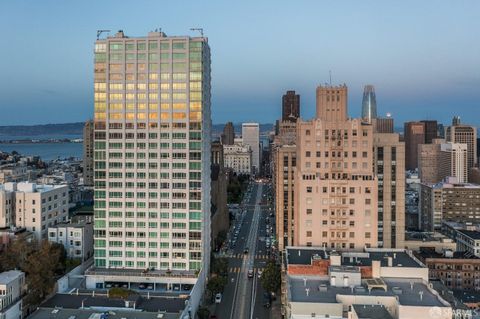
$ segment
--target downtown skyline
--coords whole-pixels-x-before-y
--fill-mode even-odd
[[[133,8],[125,4],[118,4],[105,15],[100,13],[113,6],[113,2],[106,1],[92,9],[93,2],[59,5],[56,1],[0,4],[0,26],[15,33],[5,33],[5,41],[16,49],[5,51],[2,64],[0,106],[4,112],[0,125],[60,123],[83,121],[89,118],[93,110],[92,45],[97,29],[110,29],[112,34],[121,29],[129,30],[132,36],[144,34],[158,27],[167,34],[199,35],[188,29],[201,26],[215,49],[212,53],[212,122],[219,123],[234,119],[238,122],[256,121],[273,123],[280,114],[281,96],[287,90],[295,90],[302,98],[302,118],[307,119],[314,115],[315,96],[312,92],[316,86],[330,82],[328,71],[332,71],[332,84],[346,84],[350,87],[349,103],[353,118],[360,115],[363,85],[374,84],[377,93],[378,115],[383,117],[389,111],[398,123],[418,119],[434,119],[447,124],[456,113],[472,124],[479,124],[474,115],[480,99],[478,70],[480,46],[475,40],[475,31],[480,25],[474,14],[480,6],[477,2],[467,1],[461,6],[445,1],[415,3],[415,11],[411,11],[413,2],[391,5],[372,0],[366,5],[348,1],[337,4],[318,3],[306,1],[301,5],[287,4],[273,6],[274,2],[227,4],[214,1],[203,5],[191,1],[181,5],[141,2]]]

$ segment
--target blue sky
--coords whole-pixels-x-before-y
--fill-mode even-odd
[[[454,114],[459,114],[465,122],[480,125],[480,42],[478,38],[480,31],[480,1],[442,1],[438,0],[408,1],[319,1],[185,1],[103,1],[0,0],[0,28],[3,32],[0,59],[0,125],[57,123],[81,121],[91,117],[93,108],[93,46],[97,29],[123,30],[129,36],[141,36],[156,28],[160,28],[169,35],[195,35],[188,28],[203,27],[212,49],[212,119],[214,123],[249,121],[272,122],[280,116],[281,95],[289,88],[301,93],[302,118],[311,118],[314,113],[316,85],[327,82],[331,69],[333,84],[346,83],[349,87],[349,108],[351,117],[360,115],[363,84],[375,84],[379,114],[392,113],[398,127],[404,120],[435,119],[448,123]]]

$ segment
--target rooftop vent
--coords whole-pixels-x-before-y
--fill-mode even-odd
[[[400,287],[393,287],[392,290],[393,293],[397,295],[403,294],[401,293],[403,292],[402,289]]]
[[[362,293],[366,292],[366,289],[362,286],[356,286],[354,289],[356,293]]]

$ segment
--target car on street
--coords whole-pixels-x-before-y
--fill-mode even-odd
[[[260,268],[257,272],[258,279],[259,278],[261,278],[262,272],[262,271]]]
[[[244,249],[244,254],[248,254],[249,253],[249,249],[250,248],[246,247]]]
[[[270,308],[271,304],[271,297],[270,293],[266,292],[264,292],[263,297],[263,306],[267,308]]]
[[[219,304],[220,302],[221,304],[222,299],[222,295],[221,293],[217,293],[215,297],[215,303]]]
[[[248,278],[253,278],[254,277],[254,273],[253,269],[249,269],[248,272]]]

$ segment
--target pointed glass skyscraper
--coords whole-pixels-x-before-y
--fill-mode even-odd
[[[364,88],[363,98],[362,105],[362,118],[368,120],[369,122],[373,119],[377,117],[377,108],[376,101],[375,90],[373,85],[366,85]]]

